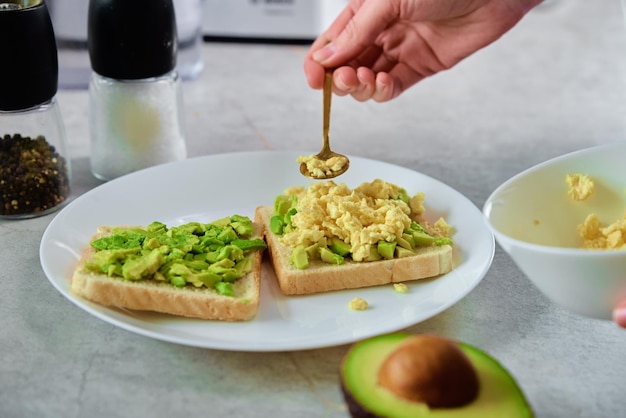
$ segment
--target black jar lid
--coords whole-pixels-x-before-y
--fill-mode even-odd
[[[0,0],[0,38],[2,42],[0,49],[2,60],[0,67],[0,111],[12,111],[28,109],[44,103],[52,99],[57,92],[58,78],[58,67],[57,52],[53,28],[47,7],[43,0],[20,1]]]
[[[99,75],[115,79],[142,79],[160,76],[173,70],[176,65],[177,38],[174,6],[171,0],[90,0],[88,16],[88,46],[92,69]]]

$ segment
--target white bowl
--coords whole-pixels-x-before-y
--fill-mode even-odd
[[[602,224],[609,224],[624,217],[626,210],[626,141],[577,151],[542,163],[515,176],[496,189],[485,203],[483,211],[498,243],[511,257],[523,273],[553,302],[577,314],[600,319],[611,319],[613,308],[621,301],[626,300],[626,250],[590,250],[581,248],[582,243],[577,233],[577,226],[582,223],[588,214],[596,212]],[[586,201],[578,202],[568,197],[565,176],[574,173],[588,174],[596,185],[595,193]]]

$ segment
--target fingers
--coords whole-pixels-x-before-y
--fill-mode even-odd
[[[401,82],[397,81],[387,72],[380,72],[376,73],[369,68],[364,67],[360,67],[356,69],[348,66],[338,68],[334,72],[333,92],[339,96],[351,95],[358,101],[366,101],[371,99],[377,102],[384,102],[392,99],[399,95],[402,90]],[[306,78],[310,87],[314,89],[321,89],[323,86],[325,68],[314,61],[306,59],[304,65]]]
[[[375,74],[368,69],[363,67],[356,70],[350,67],[341,67],[334,72],[334,92],[341,96],[349,94],[358,101],[365,101],[370,99],[374,93],[375,87]]]
[[[626,302],[624,302],[617,307],[616,307],[613,313],[613,318],[616,324],[622,328],[626,328]]]
[[[386,101],[392,98],[393,89],[390,82],[390,78],[383,76],[379,79],[375,73],[360,66],[373,64],[378,58],[380,51],[375,45],[376,38],[399,14],[394,5],[396,2],[382,2],[359,0],[352,0],[348,6],[344,9],[329,28],[317,38],[310,48],[304,63],[304,70],[308,85],[315,89],[321,89],[323,85],[324,73],[324,68],[342,67],[340,71],[335,71],[334,92],[338,95],[352,95],[356,100],[361,101],[372,99],[379,101]],[[350,64],[355,68],[347,68]]]
[[[374,100],[377,102],[385,102],[390,100],[398,96],[401,91],[401,87],[397,86],[393,79],[389,74],[381,72],[377,74],[376,81],[376,87],[375,92],[372,98]]]
[[[354,14],[351,7],[346,7],[339,15],[327,30],[318,36],[309,49],[304,62],[304,70],[307,82],[312,89],[322,89],[324,80],[325,67],[313,58],[314,53],[320,54],[318,51],[322,50],[326,45],[330,44],[333,39],[336,38],[353,16]],[[333,52],[332,47],[324,53]]]
[[[304,62],[304,70],[306,79],[309,86],[314,89],[322,89],[323,85],[324,79],[325,68],[318,63],[308,58]]]
[[[386,73],[381,73],[375,74],[371,69],[364,67],[360,67],[356,70],[351,67],[341,67],[334,71],[334,80],[333,89],[334,93],[340,96],[350,95],[356,100],[361,102],[366,101],[371,99],[380,102],[389,101],[397,95],[394,86],[394,81],[390,75]]]
[[[399,11],[395,10],[395,2],[361,1],[355,1],[350,4],[354,7],[348,7],[331,26],[325,35],[326,42],[323,46],[315,45],[311,54],[311,58],[323,66],[329,68],[344,65],[357,57],[375,43],[377,37],[390,23],[399,16]]]

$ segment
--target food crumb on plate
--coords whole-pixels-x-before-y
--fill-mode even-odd
[[[404,283],[395,283],[393,284],[394,290],[398,293],[403,293],[403,294],[408,292],[408,286]]]
[[[349,308],[352,310],[357,310],[361,311],[362,310],[366,310],[369,306],[367,301],[361,298],[357,297],[352,299],[349,303]]]

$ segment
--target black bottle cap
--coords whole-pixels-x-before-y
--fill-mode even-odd
[[[53,28],[47,7],[43,0],[26,2],[22,0],[16,1],[0,0],[0,37],[2,41],[0,71],[0,110],[5,111],[23,110],[37,106],[46,102],[53,98],[57,92],[58,78],[58,67],[57,52]],[[29,3],[33,6],[22,6]]]
[[[142,79],[160,76],[173,70],[176,65],[177,36],[174,6],[171,0],[90,0],[88,16],[88,46],[92,69],[101,76],[117,79]]]

